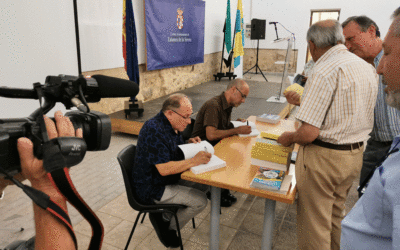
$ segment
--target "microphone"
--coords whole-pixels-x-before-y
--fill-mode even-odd
[[[79,93],[78,86],[81,83],[83,95],[86,96],[87,102],[98,102],[102,98],[129,97],[133,97],[137,95],[139,91],[139,87],[135,82],[123,79],[101,75],[95,75],[86,78],[66,75],[61,75],[57,76],[47,76],[45,84],[42,87],[44,97],[52,101],[61,102],[68,106],[70,102],[79,109],[83,111],[86,109],[80,100],[74,96]],[[0,96],[8,98],[38,99],[38,96],[35,90],[21,89],[16,88],[0,87]]]
[[[279,22],[269,22],[269,25],[273,24],[277,24]]]
[[[117,78],[101,75],[94,75],[90,77],[94,78],[97,82],[98,86],[98,94],[100,98],[126,97],[132,97],[137,95],[139,91],[139,86],[135,82],[128,80]],[[90,78],[87,81],[88,87],[90,83]]]

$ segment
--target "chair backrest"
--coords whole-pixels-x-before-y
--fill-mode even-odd
[[[191,118],[191,124],[188,125],[182,133],[181,132],[184,141],[185,141],[191,138],[191,135],[194,127],[195,119]]]
[[[135,157],[136,151],[136,146],[132,144],[126,147],[118,154],[117,159],[120,165],[124,180],[126,191],[127,193],[128,201],[131,207],[136,210],[141,210],[143,206],[139,203],[137,201],[135,197],[136,196],[134,192],[135,189],[132,182],[132,170],[134,166]]]

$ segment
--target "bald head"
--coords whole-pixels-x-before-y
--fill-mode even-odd
[[[227,87],[227,90],[231,89],[232,87],[236,87],[240,89],[245,86],[249,87],[248,86],[247,84],[243,79],[237,78],[236,79],[229,83]]]
[[[337,20],[329,19],[330,20],[325,20],[317,22],[310,27],[307,33],[307,42],[313,42],[317,48],[322,48],[331,47],[336,45],[340,43],[344,43],[345,41],[342,28],[340,24]]]

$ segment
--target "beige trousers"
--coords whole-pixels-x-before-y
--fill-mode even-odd
[[[360,172],[362,165],[363,147],[353,150],[334,150],[311,144],[305,146],[301,146],[299,150],[296,162],[296,177],[298,193],[297,214],[297,230],[299,249],[303,250],[310,249],[320,250],[335,249],[340,249],[341,222],[344,217],[345,207],[345,201],[353,182]]]

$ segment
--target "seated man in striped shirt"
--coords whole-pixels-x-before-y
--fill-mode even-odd
[[[344,216],[345,202],[349,191],[362,166],[363,150],[363,143],[367,138],[372,129],[374,120],[374,109],[378,88],[378,77],[373,66],[347,50],[344,44],[344,38],[341,25],[335,20],[323,20],[311,26],[307,33],[307,39],[315,65],[313,70],[307,81],[300,108],[295,117],[303,123],[296,132],[285,132],[278,138],[278,142],[285,146],[297,143],[301,145],[296,162],[296,179],[299,198],[297,205],[297,228],[299,249],[340,249],[341,222]]]

